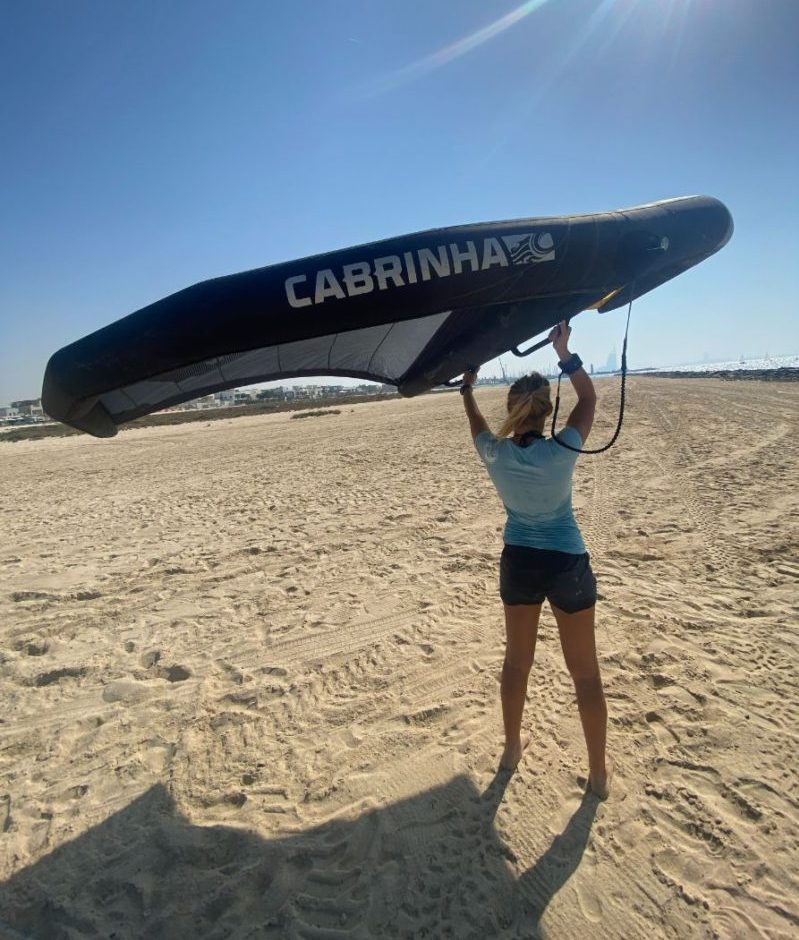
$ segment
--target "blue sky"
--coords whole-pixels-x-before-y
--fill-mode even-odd
[[[799,121],[799,3],[794,0],[500,0],[227,0],[69,1],[6,0],[0,6],[0,175],[0,401],[39,396],[46,359],[54,350],[160,297],[207,278],[412,231],[475,221],[601,211],[678,195],[711,194],[727,203],[737,224],[734,238],[719,254],[634,304],[629,354],[632,366],[799,352],[799,319],[796,315]],[[623,312],[600,315],[588,311],[575,320],[574,346],[586,361],[602,362],[623,333]]]

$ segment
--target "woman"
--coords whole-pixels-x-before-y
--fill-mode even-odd
[[[520,732],[528,679],[533,662],[540,613],[545,597],[549,602],[558,626],[563,655],[573,680],[588,753],[590,790],[603,800],[608,796],[608,771],[605,758],[607,712],[596,652],[594,631],[596,586],[588,555],[572,511],[571,480],[577,453],[542,435],[545,421],[552,411],[549,382],[536,372],[519,380],[510,389],[507,402],[508,416],[496,437],[490,431],[475,402],[472,388],[477,372],[467,372],[461,391],[475,446],[508,512],[500,568],[500,592],[505,611],[506,651],[500,684],[506,745],[500,764],[510,771],[519,763],[524,745]],[[563,321],[548,334],[560,360],[559,365],[568,376],[579,399],[557,439],[575,448],[584,446],[592,426],[596,400],[593,384],[579,358],[567,348],[571,329]]]

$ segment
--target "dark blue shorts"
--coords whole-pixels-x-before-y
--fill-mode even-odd
[[[505,545],[500,559],[500,596],[506,605],[535,605],[543,603],[545,598],[554,606],[568,613],[574,613],[594,606],[597,598],[595,577],[592,571],[588,552],[579,555],[550,550],[546,550],[514,545]]]

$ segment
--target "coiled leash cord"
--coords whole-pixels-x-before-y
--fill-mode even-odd
[[[577,453],[595,455],[608,450],[616,441],[622,428],[625,403],[625,389],[627,369],[627,361],[626,356],[629,327],[632,304],[632,294],[628,307],[621,359],[621,377],[620,406],[618,422],[614,433],[610,441],[601,448],[593,449],[584,449],[573,447],[556,437],[556,422],[559,410],[561,381],[564,373],[561,369],[558,379],[556,397],[551,426],[551,437],[559,446]]]

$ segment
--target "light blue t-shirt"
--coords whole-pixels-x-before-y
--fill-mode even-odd
[[[510,438],[498,439],[488,431],[482,431],[475,437],[475,446],[506,508],[507,518],[504,534],[504,543],[582,555],[586,549],[572,510],[572,474],[578,454],[561,446],[551,438],[536,439],[526,447],[517,446]],[[567,426],[556,436],[573,447],[582,447],[582,440],[578,430]]]

